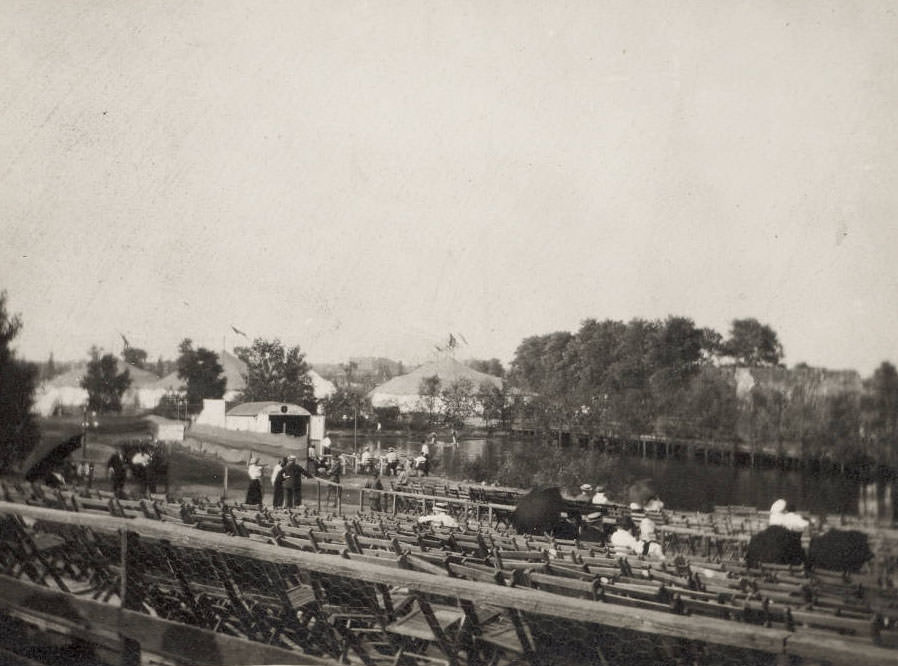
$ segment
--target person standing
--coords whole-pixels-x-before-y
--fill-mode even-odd
[[[302,476],[313,478],[298,462],[295,455],[289,455],[283,473],[284,498],[286,507],[291,508],[302,503]]]
[[[390,447],[386,455],[386,460],[390,475],[394,477],[397,473],[398,461],[398,455],[394,447]]]
[[[365,446],[360,458],[360,468],[362,473],[369,474],[373,472],[373,457],[369,446]]]
[[[251,457],[247,468],[249,479],[249,486],[247,490],[245,503],[249,505],[262,505],[262,494],[261,479],[263,470],[258,457]]]
[[[426,439],[421,448],[421,457],[423,457],[423,463],[418,467],[426,478],[429,475],[430,465],[430,448]],[[432,443],[436,444],[436,435],[435,433],[431,435]]]
[[[116,449],[107,462],[107,478],[109,478],[112,484],[112,490],[116,498],[123,499],[123,493],[126,477],[126,467],[120,451]]]
[[[140,489],[140,496],[145,497],[148,491],[147,474],[147,469],[150,459],[142,447],[133,455],[131,462],[131,466],[134,479],[138,482]]]
[[[278,508],[282,506],[284,498],[283,475],[283,470],[287,463],[287,458],[285,457],[276,463],[273,469],[271,477],[271,481],[273,488],[273,507]]]
[[[336,484],[340,484],[342,476],[343,467],[341,457],[339,456],[333,456],[328,467],[326,474],[331,481]],[[338,496],[341,491],[340,486],[328,485],[326,504],[330,504],[332,497],[336,506]]]
[[[375,471],[370,479],[368,479],[364,485],[365,489],[383,490],[383,486],[380,479],[379,473]],[[381,510],[381,493],[371,493],[369,496],[369,507],[372,512]]]

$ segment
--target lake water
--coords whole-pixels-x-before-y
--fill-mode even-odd
[[[563,448],[531,440],[497,439],[461,439],[457,448],[449,444],[430,445],[435,464],[433,473],[458,481],[497,481],[510,486],[559,485],[573,490],[581,483],[601,483],[607,486],[614,501],[628,500],[629,489],[638,483],[652,487],[669,508],[688,510],[709,510],[713,505],[734,504],[768,508],[778,498],[784,498],[803,512],[864,516],[873,521],[888,523],[895,519],[892,498],[897,489],[894,479],[864,480],[838,475],[818,474],[803,470],[757,469],[707,464],[698,460],[658,459],[603,454],[574,446]],[[368,439],[359,437],[359,450],[366,444],[383,454],[390,445],[407,455],[418,455],[422,439]],[[335,447],[352,451],[352,439],[335,438]]]

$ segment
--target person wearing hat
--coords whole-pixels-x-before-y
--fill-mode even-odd
[[[291,508],[302,503],[302,476],[312,479],[312,475],[307,472],[305,468],[298,464],[296,456],[292,454],[288,456],[287,463],[283,471],[283,481],[285,508]]]
[[[583,483],[579,488],[579,494],[573,498],[578,501],[590,502],[592,496],[592,486],[587,483]]]
[[[606,495],[604,486],[597,484],[595,488],[595,492],[592,496],[591,501],[592,504],[600,505],[609,504],[610,502],[609,498]]]
[[[250,482],[247,490],[245,503],[249,505],[258,505],[262,504],[262,491],[261,480],[263,468],[258,457],[251,457],[247,469]]]
[[[360,468],[362,473],[369,474],[373,472],[373,456],[370,447],[366,445],[360,456]]]
[[[398,460],[398,455],[394,447],[390,447],[386,455],[387,466],[389,470],[389,474],[394,476],[397,474]]]
[[[440,502],[435,502],[432,514],[419,517],[418,520],[419,524],[433,524],[445,527],[455,528],[459,527],[458,521],[448,513],[448,507],[446,503]]]

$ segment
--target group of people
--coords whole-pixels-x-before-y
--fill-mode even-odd
[[[578,501],[585,502],[597,505],[603,505],[611,503],[606,493],[604,486],[597,484],[594,487],[592,484],[584,483],[579,488],[580,492],[574,499]]]
[[[113,493],[120,498],[124,497],[124,488],[130,471],[131,477],[138,486],[138,495],[144,497],[151,493],[155,493],[160,483],[165,484],[167,475],[167,465],[165,453],[157,446],[147,445],[142,445],[132,452],[116,448],[106,463],[106,472],[112,486]]]
[[[336,455],[320,458],[310,455],[307,468],[298,463],[296,455],[289,455],[274,464],[269,477],[273,492],[272,505],[276,508],[292,508],[302,503],[302,478],[323,477],[339,485],[343,472],[343,464],[340,456]],[[247,471],[250,481],[245,500],[245,504],[258,505],[263,504],[263,495],[262,480],[265,466],[258,457],[252,456],[248,464]]]
[[[429,476],[432,462],[429,444],[425,441],[422,445],[420,453],[413,458],[408,456],[404,461],[400,459],[399,453],[395,447],[389,447],[383,458],[379,459],[371,452],[371,447],[366,445],[360,455],[360,472],[367,474],[382,471],[384,475],[408,478],[413,473],[422,476]]]
[[[655,522],[648,517],[642,518],[638,526],[631,517],[625,516],[620,519],[615,530],[610,537],[609,542],[615,549],[632,554],[645,556],[649,558],[663,560],[664,556],[661,544],[657,539]],[[772,504],[769,514],[768,527],[778,526],[794,533],[802,533],[809,526],[810,522],[798,513],[790,509],[785,499],[778,499]],[[663,504],[658,497],[654,495],[644,507],[648,511],[650,505]]]
[[[584,502],[595,505],[615,504],[609,497],[604,486],[600,484],[595,485],[584,483],[579,488],[579,493],[573,499],[576,501]],[[651,495],[644,503],[636,502],[630,502],[628,507],[632,510],[641,511],[660,511],[664,508],[664,504],[658,495]]]

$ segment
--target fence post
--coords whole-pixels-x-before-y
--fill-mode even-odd
[[[136,559],[133,546],[133,542],[138,538],[136,533],[130,533],[123,528],[120,532],[120,554],[121,566],[120,589],[121,608],[127,610],[140,610],[141,602],[135,585],[135,576],[139,566]],[[139,666],[141,662],[141,650],[139,642],[129,638],[121,636],[121,666]]]
[[[342,517],[342,485],[336,485],[336,495],[337,515]]]

